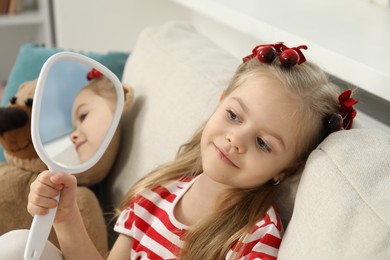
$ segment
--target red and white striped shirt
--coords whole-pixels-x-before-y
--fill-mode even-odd
[[[144,260],[149,259],[176,259],[179,253],[183,243],[182,238],[188,227],[177,220],[174,216],[174,210],[175,206],[180,199],[196,180],[198,178],[188,179],[188,178],[170,182],[166,185],[157,187],[140,193],[120,215],[113,230],[133,238],[131,255],[131,259],[140,259]],[[267,212],[266,216],[255,225],[251,233],[249,233],[243,241],[244,247],[243,251],[238,259],[242,260],[257,259],[276,259],[281,240],[283,230],[280,219],[274,208],[272,206]],[[227,254],[226,259],[230,259],[238,242],[237,242]]]

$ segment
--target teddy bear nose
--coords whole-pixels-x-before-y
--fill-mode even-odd
[[[8,107],[4,108],[0,108],[0,135],[4,134],[6,132],[23,126],[27,123],[28,119],[28,117],[26,113],[22,109],[13,107]]]

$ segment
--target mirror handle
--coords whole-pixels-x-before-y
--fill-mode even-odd
[[[41,256],[49,235],[55,216],[57,211],[57,207],[55,208],[49,209],[49,213],[43,216],[41,215],[35,215],[29,233],[26,246],[24,253],[24,260],[39,260]],[[59,194],[54,198],[58,201],[59,199]]]

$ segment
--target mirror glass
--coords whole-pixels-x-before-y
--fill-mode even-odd
[[[123,88],[116,76],[101,64],[87,57],[74,53],[64,52],[52,56],[45,64],[39,77],[33,103],[32,124],[32,134],[34,146],[40,157],[44,161],[51,171],[61,171],[71,173],[85,171],[95,163],[104,152],[115,131],[123,106]]]

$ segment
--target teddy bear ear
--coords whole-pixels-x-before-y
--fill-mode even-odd
[[[18,93],[16,94],[23,95],[23,97],[33,97],[34,95],[35,90],[37,82],[37,79],[35,79],[33,80],[24,82],[20,85],[18,89]]]
[[[127,84],[123,84],[124,94],[125,99],[123,112],[125,112],[129,110],[133,102],[134,95],[134,91],[132,87],[131,86]]]

